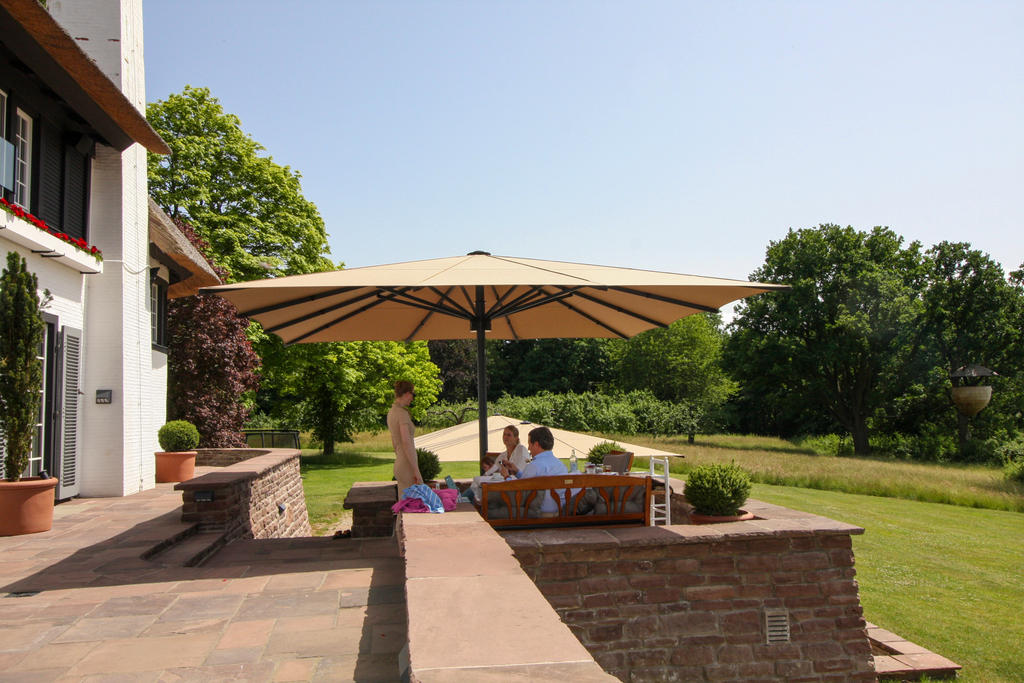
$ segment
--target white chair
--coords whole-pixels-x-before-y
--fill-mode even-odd
[[[671,491],[669,481],[669,458],[665,456],[651,456],[649,460],[649,470],[651,478],[656,481],[660,479],[664,488],[652,490],[650,502],[650,525],[654,526],[660,522],[666,525],[671,525]],[[657,472],[657,467],[661,467],[661,474]],[[662,503],[656,502],[660,495]]]

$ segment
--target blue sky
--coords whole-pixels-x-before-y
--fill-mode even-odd
[[[1024,261],[1024,2],[654,2],[542,1],[144,0],[148,102],[190,86],[207,86],[277,161],[302,173],[303,191],[325,218],[333,258],[351,267],[462,254],[476,249],[505,254],[746,279],[763,262],[766,246],[792,229],[830,222],[865,229],[881,224],[928,246],[943,240],[969,241],[1012,270]]]

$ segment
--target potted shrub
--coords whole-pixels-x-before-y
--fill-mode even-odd
[[[698,466],[689,472],[684,489],[684,494],[687,500],[695,509],[690,515],[691,521],[696,524],[736,521],[754,518],[752,514],[740,509],[748,497],[751,486],[750,475],[736,464],[708,464]]]
[[[44,326],[36,276],[28,271],[25,260],[16,252],[8,252],[6,267],[0,275],[0,428],[5,448],[3,481],[0,481],[0,535],[15,535],[49,530],[52,525],[55,488],[58,482],[55,477],[24,477],[30,458],[34,431],[39,418],[42,380],[42,364],[37,355],[42,342]]]
[[[158,483],[180,482],[193,478],[197,453],[195,449],[199,442],[200,436],[195,426],[189,422],[182,420],[174,420],[165,424],[158,432],[158,440],[163,452],[156,452],[156,479]]]
[[[592,464],[598,465],[602,465],[605,456],[614,453],[623,453],[625,452],[618,443],[611,441],[605,441],[594,445],[590,450],[587,457],[587,461]]]
[[[441,470],[439,458],[435,453],[426,449],[418,448],[416,450],[419,470],[424,483],[428,485],[436,484],[436,478],[439,474]]]

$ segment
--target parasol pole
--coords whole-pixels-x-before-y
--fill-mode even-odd
[[[479,452],[480,462],[482,462],[487,450],[487,413],[485,332],[489,325],[485,318],[484,305],[484,287],[479,285],[475,287],[476,301],[476,315],[473,322],[477,335],[477,368],[478,402],[479,446]]]

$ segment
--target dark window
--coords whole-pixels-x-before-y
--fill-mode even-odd
[[[70,145],[65,148],[64,217],[63,224],[64,231],[70,236],[86,239],[87,214],[89,185],[89,157]]]
[[[52,124],[41,119],[39,127],[39,151],[38,175],[39,181],[38,216],[52,228],[62,232],[63,220],[64,151],[60,133]]]
[[[154,275],[151,279],[150,294],[150,304],[152,339],[153,348],[159,350],[166,351],[167,295],[168,284]]]

